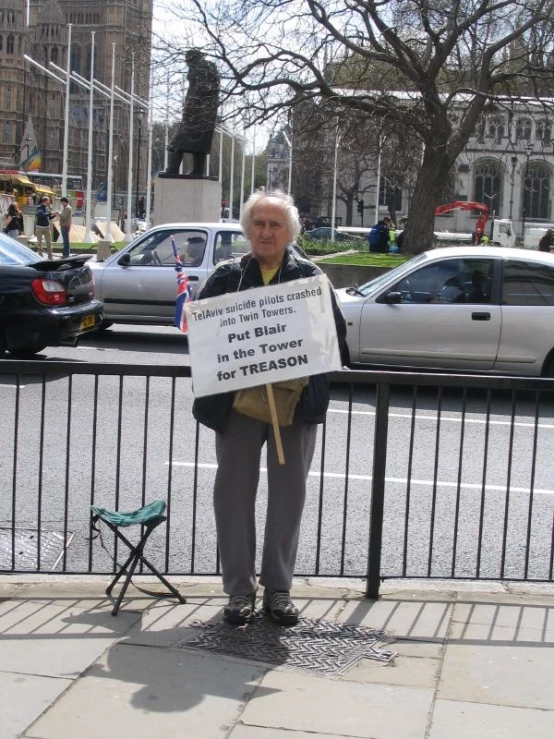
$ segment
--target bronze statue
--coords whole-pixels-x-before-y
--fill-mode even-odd
[[[205,176],[207,155],[210,153],[217,116],[219,89],[219,76],[215,64],[206,60],[203,54],[197,49],[189,49],[185,56],[189,69],[187,76],[188,88],[183,109],[183,119],[168,146],[169,155],[167,168],[163,174],[170,175],[178,175],[184,153],[193,153],[193,168],[187,175],[198,178]]]

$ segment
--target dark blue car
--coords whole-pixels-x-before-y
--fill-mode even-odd
[[[41,351],[47,346],[74,345],[79,336],[98,327],[102,319],[103,304],[94,298],[94,285],[91,270],[86,264],[89,255],[64,258],[57,260],[44,260],[29,249],[10,237],[0,233],[0,358],[8,351],[15,358],[28,358]]]

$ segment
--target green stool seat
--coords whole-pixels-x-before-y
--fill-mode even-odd
[[[135,511],[128,512],[116,511],[110,511],[95,505],[91,506],[92,516],[92,529],[100,534],[100,529],[96,526],[100,520],[111,529],[119,540],[123,542],[130,550],[130,555],[106,590],[106,594],[110,597],[113,588],[122,576],[126,575],[124,583],[112,611],[112,615],[117,616],[122,600],[139,562],[145,565],[164,585],[169,590],[165,597],[173,597],[178,599],[180,603],[186,603],[186,600],[144,556],[144,548],[150,535],[155,528],[167,520],[165,515],[166,505],[165,501],[157,500]],[[138,543],[134,544],[127,539],[119,529],[134,525],[144,526],[144,530]]]
[[[133,512],[109,511],[98,506],[90,506],[93,513],[104,521],[112,523],[115,526],[121,526],[125,527],[137,524],[146,524],[164,515],[166,507],[166,503],[162,500],[157,500]]]

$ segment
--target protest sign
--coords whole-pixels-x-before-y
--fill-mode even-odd
[[[328,279],[324,274],[290,282],[242,291],[188,303],[186,307],[194,393],[196,397],[215,394],[333,371],[341,368],[341,363]]]

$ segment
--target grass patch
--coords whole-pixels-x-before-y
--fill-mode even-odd
[[[367,266],[392,268],[404,263],[412,257],[401,255],[372,253],[366,252],[361,253],[335,256],[320,260],[320,263],[329,263],[344,264],[360,266]]]
[[[334,241],[319,239],[311,239],[303,235],[299,237],[298,242],[304,251],[311,256],[323,256],[329,254],[335,254],[339,252],[349,251],[353,249],[362,250],[367,247],[367,243],[360,239],[356,239],[345,241]]]

